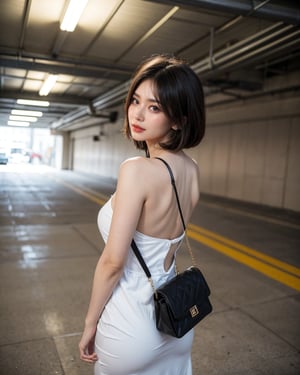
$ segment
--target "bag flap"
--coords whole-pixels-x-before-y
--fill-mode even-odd
[[[196,305],[198,309],[201,307],[202,302],[205,302],[210,294],[210,290],[206,281],[203,275],[199,269],[195,267],[191,267],[170,280],[157,289],[157,300],[165,300],[172,312],[175,318],[179,319],[185,316],[189,312],[192,307]]]

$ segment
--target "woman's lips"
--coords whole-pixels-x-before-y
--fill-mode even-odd
[[[140,133],[144,131],[145,129],[137,125],[131,125],[132,130],[137,133]]]

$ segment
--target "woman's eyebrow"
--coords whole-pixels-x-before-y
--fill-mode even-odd
[[[160,101],[158,99],[154,98],[150,98],[146,99],[147,101],[155,103],[160,104]],[[136,92],[134,92],[133,94],[133,98],[135,95],[135,97],[140,98],[141,96]]]

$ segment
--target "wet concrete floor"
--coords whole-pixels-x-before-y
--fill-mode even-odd
[[[104,245],[96,225],[96,218],[100,206],[114,189],[114,180],[66,171],[58,171],[41,166],[19,165],[0,166],[0,282],[1,303],[0,316],[0,375],[20,375],[52,374],[81,375],[93,374],[92,367],[79,361],[77,347],[88,303],[94,268]],[[193,375],[287,375],[300,374],[300,268],[300,227],[299,216],[221,200],[203,196],[191,221],[189,233],[197,260],[208,281],[212,291],[211,300],[214,307],[214,312],[196,327],[193,351]],[[187,252],[183,248],[178,260],[181,268],[190,264]]]

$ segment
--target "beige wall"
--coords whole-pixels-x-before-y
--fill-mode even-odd
[[[201,146],[191,154],[197,159],[201,169],[202,191],[208,193],[220,196],[282,208],[300,211],[300,169],[299,165],[300,159],[300,115],[299,117],[262,121],[257,121],[208,127],[206,136]]]
[[[138,152],[130,142],[124,138],[121,130],[122,128],[123,120],[121,119],[113,124],[108,124],[96,126],[72,132],[70,138],[74,140],[73,161],[73,169],[79,171],[96,174],[108,177],[117,178],[120,164],[123,161],[128,157],[135,156]],[[100,132],[104,134],[100,136],[100,141],[94,141],[93,136],[99,136]]]

